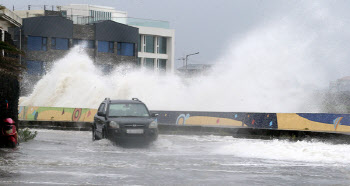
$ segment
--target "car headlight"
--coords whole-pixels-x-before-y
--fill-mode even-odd
[[[109,124],[110,127],[113,128],[119,128],[119,124],[114,121],[111,121]]]
[[[158,126],[157,121],[152,121],[154,122],[150,123],[149,128],[157,128]]]

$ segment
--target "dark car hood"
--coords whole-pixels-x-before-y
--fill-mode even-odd
[[[141,117],[119,117],[117,118],[109,118],[110,121],[114,121],[118,123],[119,124],[148,124],[155,120],[153,118]]]

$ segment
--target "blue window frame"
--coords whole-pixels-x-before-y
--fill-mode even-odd
[[[114,53],[114,42],[112,41],[98,41],[98,52]]]
[[[73,42],[73,46],[80,45],[82,45],[83,48],[95,48],[95,41],[93,40],[86,40],[78,39],[74,39]]]
[[[69,43],[68,39],[64,38],[57,38],[53,37],[51,40],[51,47],[52,49],[61,50],[68,50],[69,48]]]
[[[32,51],[46,51],[47,49],[47,38],[45,37],[32,36],[28,36],[27,45],[27,50]]]
[[[32,61],[28,60],[30,61],[26,61],[27,65],[27,73],[33,75],[42,75],[44,74],[44,70],[43,63],[42,61]]]
[[[134,56],[134,43],[128,43],[118,42],[117,45],[117,52],[118,50],[117,54],[119,55],[126,56]]]

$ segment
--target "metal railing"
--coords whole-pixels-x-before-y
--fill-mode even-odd
[[[157,20],[144,19],[128,17],[118,17],[116,18],[112,18],[112,20],[117,22],[129,25],[136,26],[152,27],[161,28],[169,29],[170,27],[169,22],[165,21]]]
[[[71,15],[67,15],[67,17],[65,18],[72,20],[74,24],[91,24],[106,20],[111,20],[119,23],[126,24],[132,26],[141,26],[148,27],[163,28],[167,29],[171,28],[169,22],[165,21],[157,20],[144,19],[128,17],[97,17],[87,16]]]
[[[18,27],[20,27],[22,24],[22,20],[18,15],[11,11],[5,8],[1,9],[0,10],[0,18],[1,16],[4,20],[5,19]]]

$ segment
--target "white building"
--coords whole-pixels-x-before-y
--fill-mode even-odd
[[[44,15],[45,14],[45,10],[15,10],[14,13],[20,17],[23,18],[35,17]]]
[[[57,6],[57,9],[61,11],[65,11],[65,15],[72,20],[74,24],[87,24],[92,23],[103,20],[112,20],[118,22],[120,22],[116,20],[119,19],[122,21],[127,17],[127,13],[122,11],[118,11],[111,7],[93,5],[83,4],[72,4],[68,5],[62,6]]]
[[[118,11],[111,7],[82,4],[72,4],[65,6],[58,6],[57,9],[65,12],[67,17],[71,19],[76,24],[89,24],[103,20],[110,20],[125,24],[139,28],[139,32],[140,36],[138,50],[139,66],[149,68],[158,71],[174,72],[174,62],[175,30],[169,28],[169,23],[165,21],[148,20],[146,19],[131,18],[127,16],[127,12]]]
[[[104,20],[110,20],[139,28],[139,33],[140,35],[138,49],[138,63],[141,67],[145,67],[157,71],[164,72],[164,71],[173,73],[174,69],[175,33],[175,29],[170,29],[169,22],[165,21],[142,19],[128,17],[127,12],[119,11],[115,10],[115,8],[111,7],[83,4],[69,4],[71,5],[57,6],[56,9],[61,12],[62,15],[72,20],[74,24],[90,24]],[[14,12],[22,18],[42,16],[51,12],[48,10],[19,10]]]
[[[17,15],[3,6],[0,6],[0,40],[3,41],[8,42],[10,39],[12,42],[12,39],[8,38],[11,37],[9,33],[8,32],[10,27],[21,27],[22,23],[22,19]],[[1,57],[5,55],[4,50],[1,50],[0,53]],[[8,37],[5,36],[10,36]]]
[[[6,32],[8,32],[8,28],[11,27],[20,27],[22,24],[22,19],[17,15],[11,11],[2,6],[0,6],[0,23],[1,37],[1,41],[4,41],[5,33]]]

